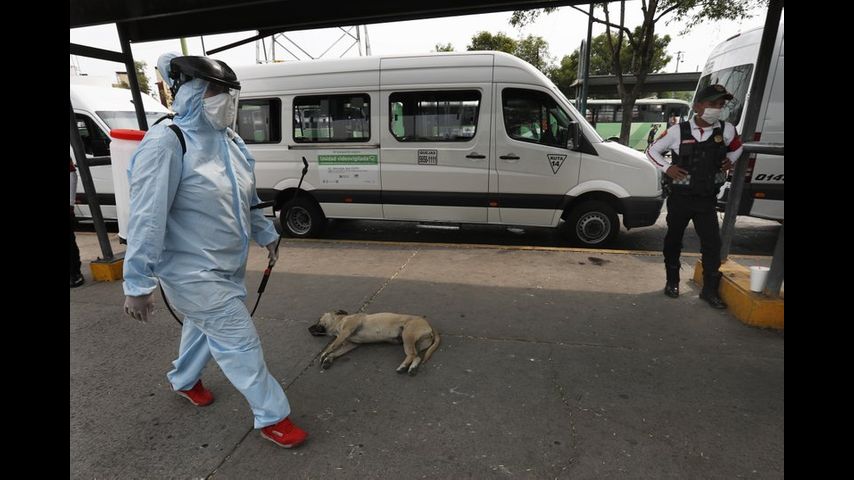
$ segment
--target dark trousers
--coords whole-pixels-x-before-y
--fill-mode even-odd
[[[678,268],[683,236],[689,221],[693,221],[694,227],[700,239],[703,269],[706,276],[716,275],[721,264],[720,259],[721,242],[717,214],[715,209],[716,203],[716,197],[700,197],[675,194],[671,194],[667,200],[667,207],[668,211],[666,219],[668,227],[664,242],[663,252],[666,266]]]
[[[81,273],[81,266],[80,253],[76,241],[74,230],[76,223],[73,207],[70,207],[70,275],[73,277]]]

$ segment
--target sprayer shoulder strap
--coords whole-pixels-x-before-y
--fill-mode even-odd
[[[182,148],[182,157],[186,152],[186,143],[182,132],[180,128],[173,123],[168,126],[175,134],[178,138]],[[156,125],[163,121],[168,118],[171,122],[174,118],[174,114],[166,114],[158,119],[152,126]]]
[[[186,153],[186,143],[183,134],[181,130],[176,124],[171,124],[167,126],[175,133],[179,140],[182,148],[182,155]]]
[[[186,154],[186,143],[183,134],[181,130],[178,126],[173,123],[167,126],[175,133],[179,140],[182,148],[182,154]],[[237,143],[235,139],[231,140]]]

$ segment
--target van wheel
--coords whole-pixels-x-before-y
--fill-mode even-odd
[[[612,242],[618,235],[620,228],[618,217],[614,208],[606,202],[593,200],[581,203],[572,209],[566,219],[564,234],[571,243],[589,247],[597,247],[606,245]]]
[[[284,204],[280,214],[280,220],[282,227],[282,233],[287,236],[299,238],[312,237],[318,236],[322,232],[325,227],[327,219],[318,205],[310,199],[305,197],[299,197]]]

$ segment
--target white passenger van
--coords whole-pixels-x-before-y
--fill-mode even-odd
[[[131,90],[98,86],[70,84],[70,99],[87,158],[110,155],[109,145],[110,141],[109,133],[111,129],[139,129],[132,99]],[[106,220],[117,220],[111,165],[90,167],[96,192],[101,208],[102,214]],[[149,125],[170,111],[148,95],[141,94]],[[75,214],[78,218],[92,218],[86,198],[82,180],[78,178]],[[72,160],[76,166],[73,150],[69,150]]]
[[[298,237],[320,235],[327,218],[376,219],[460,224],[465,223],[558,227],[565,220],[570,238],[583,246],[602,246],[618,236],[620,213],[627,228],[653,225],[663,204],[658,170],[640,153],[615,142],[605,142],[543,73],[516,57],[501,52],[467,52],[291,62],[235,67],[241,86],[237,129],[256,159],[256,183],[261,200],[276,200],[286,234]],[[310,166],[296,198],[304,156]]]
[[[732,123],[741,133],[746,114],[749,90],[753,80],[763,28],[759,27],[736,35],[719,44],[711,53],[701,74],[697,91],[713,83],[723,84],[734,97],[724,108],[722,119]],[[751,154],[746,175],[746,179],[738,214],[782,221],[784,216],[784,156]],[[755,135],[753,139],[741,138],[745,142],[750,140],[784,144],[784,25],[781,20],[774,46],[764,93],[761,102]],[[717,207],[723,212],[728,197],[730,182],[723,185]]]

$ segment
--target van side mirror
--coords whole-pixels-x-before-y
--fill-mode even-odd
[[[576,150],[580,145],[580,135],[578,126],[577,122],[573,121],[569,125],[567,130],[566,147],[569,150]]]
[[[93,156],[110,156],[110,151],[109,146],[110,140],[106,138],[93,138],[91,144]]]

